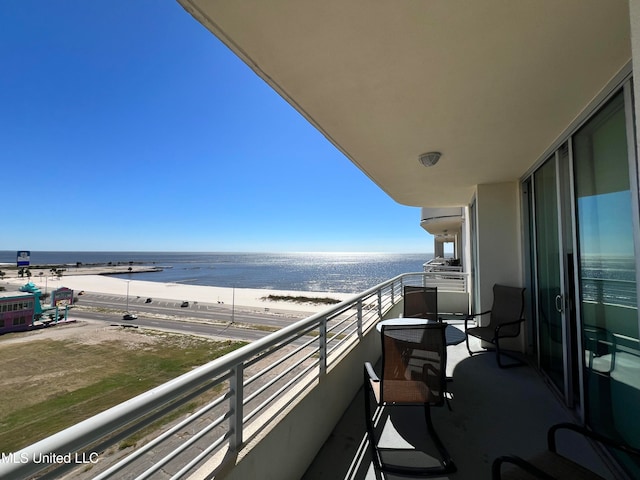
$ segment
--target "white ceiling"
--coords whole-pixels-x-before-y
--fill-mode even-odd
[[[193,16],[216,35],[313,124],[357,166],[396,201],[408,205],[433,207],[467,205],[477,184],[512,181],[522,176],[588,103],[631,59],[627,0],[409,0],[387,1],[353,0],[178,0]],[[438,165],[427,169],[418,163],[418,154],[433,150],[443,152]]]

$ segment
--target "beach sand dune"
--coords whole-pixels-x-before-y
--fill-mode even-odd
[[[127,296],[127,287],[130,298],[145,298],[208,303],[222,303],[239,307],[249,307],[255,309],[287,310],[314,313],[327,308],[327,304],[265,300],[269,296],[323,298],[329,298],[341,301],[354,297],[352,293],[290,291],[188,285],[175,283],[168,283],[134,280],[128,280],[101,275],[69,275],[59,278],[48,278],[46,287],[49,291],[62,287],[71,288],[76,294],[81,291],[122,296]],[[4,282],[16,288],[27,283],[28,279],[24,278],[11,278]],[[31,279],[44,293],[45,287],[45,282],[38,278]]]

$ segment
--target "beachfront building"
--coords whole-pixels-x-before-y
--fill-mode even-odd
[[[56,289],[51,292],[51,301],[50,306],[42,306],[41,296],[42,296],[41,290],[32,282],[28,283],[20,287],[19,291],[31,293],[34,301],[34,307],[33,318],[29,326],[35,328],[39,328],[50,325],[53,322],[58,323],[58,321],[63,319],[61,311],[64,308],[64,320],[68,318],[68,307],[73,304],[73,290],[63,287]]]
[[[226,45],[396,202],[421,208],[420,224],[444,243],[453,240],[466,282],[460,309],[490,310],[494,284],[527,287],[526,329],[509,347],[527,357],[562,405],[562,414],[594,430],[640,448],[640,343],[638,305],[640,262],[638,138],[640,47],[640,0],[569,0],[453,2],[449,0],[378,2],[331,0],[319,2],[177,0],[195,19]],[[381,354],[375,324],[382,316],[397,314],[404,276],[362,293],[358,298],[275,333],[161,388],[93,419],[29,450],[70,451],[97,439],[100,432],[114,431],[140,412],[150,412],[181,389],[220,376],[229,382],[224,401],[230,405],[220,421],[229,423],[229,434],[202,450],[203,457],[185,463],[179,477],[199,466],[198,479],[216,472],[217,478],[301,478],[362,385],[362,363]],[[314,378],[294,388],[288,383],[250,412],[243,376],[253,360],[313,331],[318,332],[317,370],[304,370]],[[510,421],[493,423],[489,429],[463,429],[465,460],[511,431],[509,446],[530,443],[544,434],[517,427],[537,412],[542,396],[524,396],[510,412]],[[640,465],[629,457],[598,450],[607,461],[610,478],[640,477]],[[354,322],[332,336],[326,332],[349,311]],[[505,376],[486,378],[481,387],[495,390],[503,385]],[[272,424],[249,423],[269,411]],[[497,368],[468,376],[468,382],[496,372]],[[451,420],[441,430],[443,437],[457,426]],[[220,445],[229,447],[215,458],[212,452]],[[346,470],[323,478],[347,478]],[[465,388],[465,381],[454,380],[452,388]],[[489,478],[489,471],[478,472],[472,478]],[[325,467],[341,465],[332,456]],[[506,395],[495,402],[506,406]],[[154,456],[154,468],[163,468]]]
[[[29,329],[33,324],[35,300],[34,295],[30,293],[20,292],[6,292],[0,292],[0,334],[15,331],[23,331]]]

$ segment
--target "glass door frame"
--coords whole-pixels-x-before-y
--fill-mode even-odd
[[[470,260],[470,311],[475,312],[479,311],[478,306],[480,304],[479,299],[480,291],[477,273],[479,271],[478,240],[478,234],[477,227],[478,223],[477,216],[477,198],[475,193],[469,205],[470,237]]]
[[[553,381],[549,382],[558,390],[568,406],[573,406],[576,400],[581,405],[582,385],[577,393],[573,387],[575,374],[581,379],[581,372],[574,369],[574,360],[581,348],[580,337],[568,320],[570,315],[570,309],[577,306],[576,298],[569,298],[568,287],[568,256],[567,241],[571,242],[573,254],[572,259],[575,285],[576,260],[575,210],[573,172],[573,161],[570,138],[569,137],[566,165],[560,164],[563,160],[560,155],[561,144],[528,178],[531,217],[527,227],[532,230],[529,236],[531,242],[529,259],[532,276],[533,290],[531,294],[532,307],[536,320],[536,347],[538,368],[543,372],[542,363],[542,341],[540,323],[540,306],[537,298],[540,292],[537,237],[538,219],[536,208],[536,185],[535,174],[542,166],[552,162],[555,174],[556,210],[559,281],[560,292],[555,298],[556,313],[560,313],[563,358],[562,359],[563,376],[561,389]],[[576,338],[578,353],[571,348],[573,338]],[[570,232],[564,220],[571,219]],[[562,189],[568,183],[569,191]],[[576,318],[580,318],[576,311]],[[576,289],[573,295],[577,295]]]
[[[629,178],[633,201],[631,202],[634,239],[634,246],[636,261],[636,294],[638,299],[640,299],[640,169],[638,163],[636,129],[636,122],[634,104],[634,91],[631,77],[624,83],[623,88],[625,112],[625,123],[627,131],[627,148],[629,159]],[[638,315],[638,326],[640,331],[640,315]]]

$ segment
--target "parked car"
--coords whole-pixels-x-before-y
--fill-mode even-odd
[[[152,298],[147,298],[145,301],[145,303],[150,303],[152,302]]]
[[[126,312],[123,316],[123,320],[135,320],[139,317],[137,315],[132,313]]]
[[[183,301],[181,305],[181,307],[187,307],[189,306],[189,302],[187,301]]]

